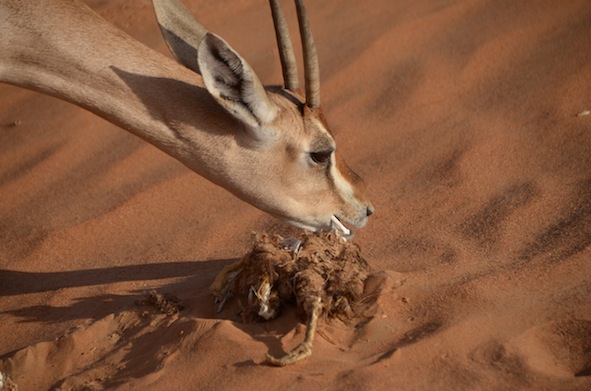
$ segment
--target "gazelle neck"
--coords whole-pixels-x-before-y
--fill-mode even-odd
[[[230,129],[238,124],[211,98],[199,76],[172,60],[144,46],[105,21],[78,0],[68,2],[51,0],[42,0],[44,7],[21,7],[17,9],[0,9],[0,25],[8,36],[0,41],[0,80],[19,86],[36,90],[77,104],[142,138],[186,164],[193,170],[211,180],[218,183],[208,166],[215,155],[217,168],[231,138],[220,136],[230,134]],[[18,20],[29,21],[27,26],[19,26]],[[70,28],[62,28],[67,21]],[[35,30],[30,29],[28,25],[35,25]],[[207,120],[215,116],[216,122]],[[41,8],[44,14],[38,14]]]

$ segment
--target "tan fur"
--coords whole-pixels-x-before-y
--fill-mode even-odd
[[[355,226],[363,226],[373,208],[366,198],[360,181],[343,171],[341,160],[334,155],[331,170],[325,170],[310,160],[310,149],[319,137],[333,138],[310,119],[315,118],[326,124],[318,111],[305,107],[303,98],[281,89],[263,89],[253,71],[243,62],[242,82],[251,86],[251,91],[236,101],[227,99],[227,91],[217,89],[215,76],[205,80],[195,71],[210,75],[220,71],[216,56],[206,54],[220,47],[239,62],[244,60],[220,39],[207,33],[197,22],[189,22],[188,13],[178,0],[154,0],[164,34],[177,59],[187,66],[182,66],[139,43],[102,19],[79,0],[1,0],[0,5],[0,81],[35,90],[69,101],[89,110],[144,139],[182,162],[192,170],[226,189],[247,202],[281,219],[311,230],[331,229],[331,216]],[[205,35],[198,49],[195,42],[173,41],[171,37],[187,37],[191,28],[198,28],[199,39]],[[190,55],[199,52],[204,54],[197,63]],[[178,33],[168,30],[181,23]]]

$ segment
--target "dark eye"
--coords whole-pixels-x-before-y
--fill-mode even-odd
[[[311,152],[310,155],[311,158],[315,163],[320,164],[325,164],[329,162],[331,158],[333,151],[334,150],[325,150],[327,151]]]

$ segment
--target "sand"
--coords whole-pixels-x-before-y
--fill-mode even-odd
[[[311,358],[283,369],[263,365],[266,352],[278,357],[302,342],[304,325],[293,309],[273,321],[244,323],[231,307],[218,314],[208,287],[221,269],[242,257],[252,244],[251,231],[287,234],[294,231],[201,178],[154,147],[76,106],[16,87],[0,84],[0,371],[11,378],[19,390],[162,389],[350,389],[459,390],[464,389],[591,390],[591,62],[591,4],[587,1],[444,1],[344,0],[336,2],[307,2],[320,56],[323,107],[346,161],[366,180],[376,213],[354,239],[374,272],[375,316],[356,328],[339,322],[320,323]],[[245,57],[267,85],[282,83],[269,12],[265,1],[192,1],[189,6],[208,28],[222,35]],[[94,1],[87,2],[105,18],[155,50],[166,53],[148,0]],[[183,310],[164,313],[143,298],[153,290],[166,297],[175,297]],[[293,7],[285,5],[294,32]]]

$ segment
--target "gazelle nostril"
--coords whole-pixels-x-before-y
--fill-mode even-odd
[[[373,206],[371,205],[367,207],[367,212],[366,210],[367,216],[372,216],[370,215],[374,214],[375,210]]]

